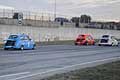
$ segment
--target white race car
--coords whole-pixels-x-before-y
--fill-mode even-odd
[[[100,46],[104,45],[113,46],[118,46],[119,44],[119,43],[115,37],[110,35],[103,35],[98,44]]]

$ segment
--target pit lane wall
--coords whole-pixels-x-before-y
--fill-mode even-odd
[[[120,31],[118,30],[108,30],[98,29],[82,28],[77,28],[67,27],[47,28],[41,27],[25,26],[21,26],[5,25],[0,25],[0,43],[8,37],[8,35],[12,34],[23,33],[27,34],[36,41],[38,42],[41,41],[52,41],[67,40],[73,40],[80,34],[89,34],[94,35],[92,36],[96,39],[98,39],[104,34],[109,34],[115,36],[116,36],[116,38],[120,39]]]

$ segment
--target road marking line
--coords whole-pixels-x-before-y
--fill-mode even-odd
[[[89,52],[89,54],[93,53],[94,52],[100,53],[100,51],[104,51],[105,52],[115,51],[119,49],[114,49],[114,50],[105,51],[105,50],[97,50],[97,51],[83,51],[81,53],[88,53]],[[51,53],[54,52],[54,53],[65,53],[64,51],[51,51]],[[27,55],[32,55],[32,54],[35,54],[40,52],[30,52],[30,53],[28,53]],[[72,52],[72,53],[80,53],[80,52],[76,52],[76,50],[71,50],[71,51],[75,51],[75,52]],[[50,52],[41,52],[42,54],[46,54]],[[99,51],[99,52],[98,51]]]
[[[115,58],[110,58],[99,60],[88,62],[83,63],[74,65],[68,66],[62,68],[58,68],[51,70],[39,73],[33,74],[28,75],[20,77],[13,79],[10,80],[17,80],[29,77],[37,75],[42,75],[43,74],[52,72],[62,70],[69,68],[75,67],[76,66],[80,66],[93,63],[106,61],[113,60],[115,60],[120,59],[120,57],[113,57]]]
[[[13,76],[18,75],[27,74],[31,72],[23,72],[19,73],[11,74],[0,76],[0,78]]]

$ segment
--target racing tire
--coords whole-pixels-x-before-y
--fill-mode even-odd
[[[32,50],[35,50],[36,49],[36,45],[34,43]]]
[[[118,47],[119,47],[119,44],[115,45]]]
[[[4,48],[4,50],[8,50],[8,48]]]
[[[94,43],[91,45],[95,45],[95,41]]]
[[[75,43],[73,43],[77,46],[79,44]]]
[[[85,44],[87,47],[89,45],[87,41],[86,40]]]
[[[114,46],[112,42],[111,46]]]
[[[24,47],[23,44],[20,48],[20,50],[24,50]]]
[[[98,44],[98,46],[103,46],[100,44]]]

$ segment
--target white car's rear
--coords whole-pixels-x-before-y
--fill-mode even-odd
[[[98,45],[100,46],[105,45],[114,46],[118,46],[118,42],[116,38],[114,36],[108,35],[103,35],[101,39],[100,40]]]

